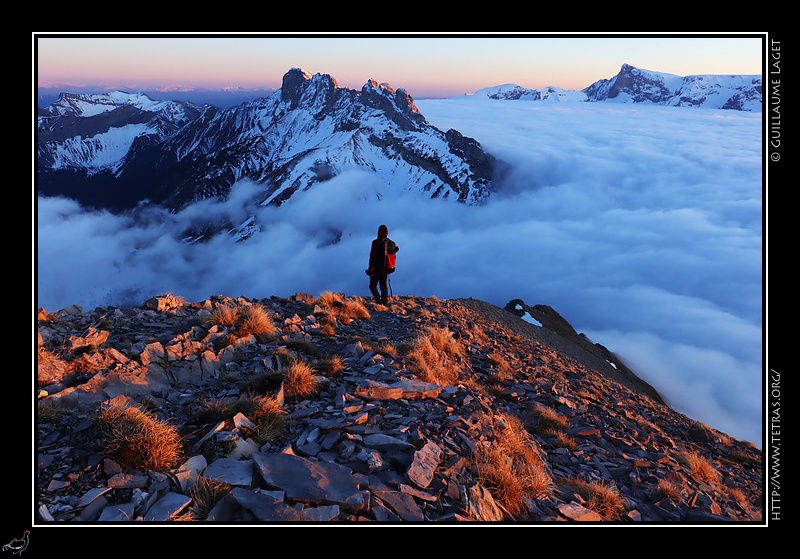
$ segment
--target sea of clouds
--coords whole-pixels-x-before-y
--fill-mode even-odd
[[[35,304],[53,311],[74,303],[85,307],[138,305],[150,296],[168,291],[194,302],[216,294],[257,298],[329,291],[368,296],[366,274],[369,245],[382,222],[399,246],[398,270],[392,277],[393,293],[445,298],[472,297],[503,306],[513,298],[552,306],[581,332],[619,354],[637,374],[653,385],[676,410],[736,437],[762,445],[762,154],[760,113],[632,105],[498,101],[462,98],[416,102],[428,121],[441,129],[456,128],[509,165],[489,203],[478,207],[385,192],[372,174],[350,171],[295,197],[280,209],[254,206],[258,186],[242,181],[225,200],[207,200],[171,216],[152,208],[127,217],[88,211],[67,199],[37,199]],[[241,243],[223,235],[196,245],[181,242],[182,230],[217,215],[238,223],[255,214],[261,231]]]

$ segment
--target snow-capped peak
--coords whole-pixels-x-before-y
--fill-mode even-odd
[[[626,63],[622,65],[619,73],[612,78],[600,80],[580,91],[549,87],[538,89],[529,89],[513,83],[484,88],[475,92],[474,97],[500,100],[591,102],[648,103],[661,105],[756,111],[762,111],[762,77],[758,75],[699,75],[683,76],[638,68]]]
[[[265,204],[282,205],[294,194],[348,171],[362,171],[375,175],[383,189],[378,195],[417,193],[423,196],[447,198],[468,203],[480,203],[489,195],[495,161],[476,141],[453,130],[441,131],[426,121],[407,92],[370,79],[360,90],[341,88],[329,74],[312,74],[293,67],[283,77],[281,89],[272,95],[228,109],[208,109],[200,117],[158,135],[133,127],[145,120],[140,112],[130,111],[130,121],[123,112],[107,112],[115,115],[113,126],[128,131],[124,143],[116,133],[113,147],[107,144],[109,126],[86,135],[87,121],[99,122],[97,117],[67,120],[49,129],[40,125],[39,144],[39,189],[61,189],[54,171],[84,169],[96,184],[91,194],[108,200],[102,204],[129,207],[143,197],[175,208],[209,196],[224,196],[237,181],[247,178],[264,188],[259,199]],[[104,105],[111,102],[108,97],[84,100]]]

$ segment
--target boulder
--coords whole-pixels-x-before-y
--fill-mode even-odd
[[[322,505],[336,504],[346,508],[361,509],[365,504],[364,497],[355,482],[353,471],[346,466],[331,462],[321,462],[290,454],[256,452],[251,456],[258,472],[268,486],[284,491],[287,498],[301,502]]]
[[[407,477],[418,487],[424,489],[431,483],[435,471],[438,466],[442,456],[442,452],[438,445],[432,441],[428,441],[421,449],[415,452],[411,465],[406,472]]]
[[[96,347],[107,341],[109,335],[109,331],[98,330],[93,327],[90,327],[79,336],[70,336],[66,344],[67,348],[74,353],[74,352],[88,348]]]

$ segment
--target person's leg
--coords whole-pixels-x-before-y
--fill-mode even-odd
[[[380,275],[381,302],[384,306],[388,304],[388,291],[387,282],[388,274],[384,273]]]
[[[373,274],[370,278],[369,288],[373,296],[376,303],[380,304],[381,298],[377,288],[379,278],[377,274],[373,273]]]

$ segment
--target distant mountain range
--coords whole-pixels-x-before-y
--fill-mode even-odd
[[[262,186],[258,204],[280,206],[296,192],[307,190],[344,172],[358,170],[376,174],[386,193],[411,193],[472,204],[484,202],[493,192],[492,176],[499,162],[476,141],[454,130],[443,131],[428,123],[406,91],[370,80],[359,90],[340,88],[332,76],[325,74],[312,75],[294,67],[284,75],[281,88],[273,93],[226,109],[188,101],[156,100],[143,93],[61,94],[58,100],[37,112],[37,192],[44,195],[64,195],[89,206],[121,212],[145,201],[175,210],[207,197],[224,196],[238,180],[249,179]],[[625,64],[614,78],[598,81],[580,92],[550,88],[531,90],[512,83],[480,90],[470,97],[509,100],[637,103],[750,111],[760,110],[762,101],[761,76],[678,76],[638,69]]]
[[[475,93],[475,97],[505,100],[588,102],[644,103],[659,105],[681,107],[693,107],[747,111],[762,111],[763,85],[761,75],[704,75],[680,76],[636,68],[624,63],[619,73],[611,79],[601,80],[580,91],[549,87],[538,89],[528,89],[515,84],[507,84],[481,89]]]

